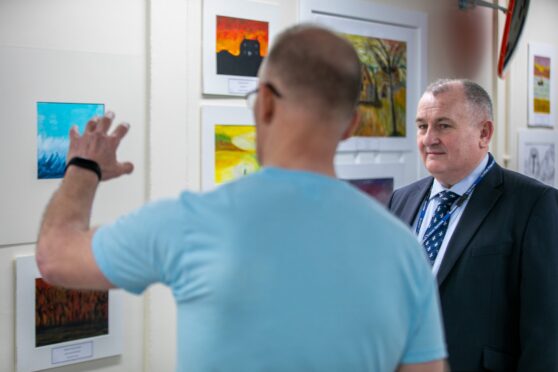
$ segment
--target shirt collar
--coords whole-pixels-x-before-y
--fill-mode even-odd
[[[441,191],[448,190],[454,192],[460,196],[464,194],[470,187],[483,171],[487,165],[489,158],[488,152],[484,158],[474,170],[467,176],[459,182],[448,189],[443,186],[435,179],[434,180],[429,197],[430,200],[435,196]]]

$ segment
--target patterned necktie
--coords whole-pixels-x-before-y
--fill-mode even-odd
[[[434,228],[438,223],[449,212],[452,205],[457,199],[459,195],[451,191],[446,191],[446,190],[439,193],[437,196],[440,202],[435,211],[424,235],[425,236],[429,235]],[[431,264],[433,264],[436,258],[445,236],[448,227],[449,219],[448,219],[425,241],[422,242]]]

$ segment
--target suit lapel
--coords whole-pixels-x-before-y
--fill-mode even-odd
[[[414,189],[409,193],[409,197],[405,202],[405,206],[401,211],[400,219],[405,222],[412,227],[416,217],[422,204],[425,199],[428,192],[429,191],[433,181],[433,177],[428,177],[422,182],[418,183]]]
[[[437,277],[438,284],[441,285],[448,275],[481,225],[488,214],[501,196],[501,190],[497,188],[502,182],[502,170],[497,163],[493,169],[485,175],[485,179],[481,181],[474,191],[448,244],[447,250],[440,267]]]

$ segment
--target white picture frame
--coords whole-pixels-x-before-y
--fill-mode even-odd
[[[29,48],[0,47],[0,86],[25,86],[25,89],[14,89],[0,100],[0,111],[4,113],[5,121],[0,138],[0,156],[2,160],[1,173],[4,181],[0,187],[0,245],[29,244],[36,242],[43,213],[48,202],[59,185],[62,179],[38,179],[37,153],[38,149],[38,102],[79,103],[91,103],[104,104],[105,111],[113,110],[116,115],[115,122],[128,121],[131,125],[131,129],[119,147],[118,158],[124,161],[133,161],[135,168],[132,174],[101,185],[97,193],[91,219],[92,225],[107,223],[121,215],[142,205],[145,200],[145,113],[141,108],[145,102],[145,91],[140,78],[144,72],[144,58],[140,55],[121,55]],[[115,198],[114,195],[126,195],[126,198]]]
[[[416,133],[414,111],[426,82],[426,62],[427,18],[425,14],[421,12],[405,10],[358,0],[346,0],[341,2],[317,0],[300,0],[300,21],[318,23],[338,32],[368,37],[406,42],[406,85],[405,137],[352,137],[340,143],[338,147],[338,152],[349,151],[413,151],[415,144],[415,137]]]
[[[253,116],[251,110],[247,107],[217,106],[204,106],[201,113],[202,119],[202,191],[209,191],[220,185],[216,181],[216,126],[242,126],[251,127],[251,131],[255,133],[255,126]],[[255,153],[255,141],[253,144]],[[251,172],[256,169],[251,168]]]
[[[556,188],[558,185],[558,175],[556,169],[558,162],[557,154],[558,150],[558,133],[544,129],[522,129],[518,131],[518,171],[523,174],[538,180],[548,185]]]
[[[337,178],[348,181],[363,180],[368,180],[393,179],[393,188],[384,196],[388,198],[393,191],[403,186],[404,184],[404,173],[405,165],[401,163],[358,163],[356,164],[335,164],[335,169]],[[386,204],[388,200],[379,200],[385,204]]]
[[[122,354],[123,346],[123,332],[122,328],[123,320],[122,295],[121,290],[108,290],[108,333],[92,337],[79,337],[69,341],[53,342],[37,347],[36,314],[36,279],[41,278],[34,255],[16,257],[16,358],[17,372],[28,372],[63,366]]]
[[[557,72],[556,65],[556,49],[551,45],[540,43],[528,42],[528,49],[528,126],[533,127],[543,127],[554,128],[555,126],[557,105],[555,84],[553,82],[554,76]]]
[[[267,49],[277,33],[279,18],[279,5],[251,0],[204,0],[203,5],[203,93],[213,95],[243,96],[256,88],[258,80],[256,76],[245,76],[232,74],[218,73],[217,54],[217,17],[228,17],[248,21],[263,22],[267,23]]]

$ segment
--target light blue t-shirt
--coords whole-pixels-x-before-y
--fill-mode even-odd
[[[161,282],[172,288],[178,308],[178,371],[290,372],[295,371],[393,371],[399,363],[416,363],[442,359],[446,354],[435,284],[425,257],[414,236],[379,204],[345,182],[313,173],[265,167],[262,171],[204,194],[184,192],[179,199],[155,202],[97,231],[93,240],[94,256],[103,274],[115,285],[139,294],[152,283]]]

